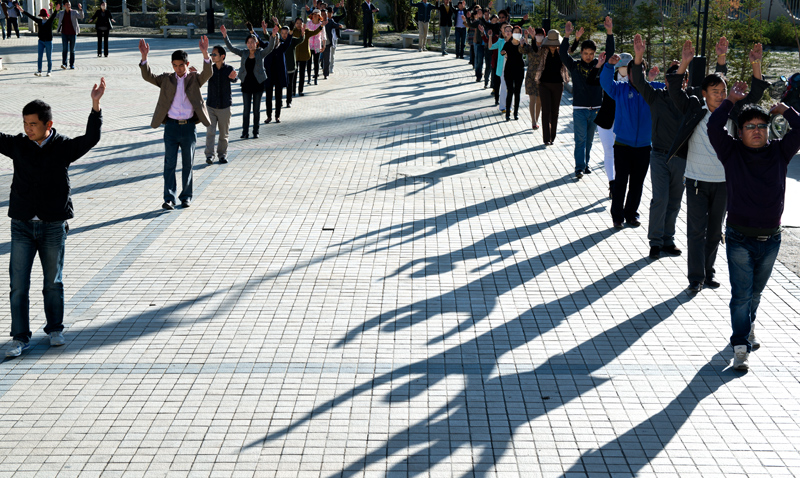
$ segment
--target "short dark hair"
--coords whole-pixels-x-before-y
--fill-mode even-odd
[[[182,50],[177,50],[172,53],[171,57],[171,61],[183,61],[184,63],[188,63],[188,54],[186,51]]]
[[[539,27],[535,29],[535,34],[540,34],[544,36],[546,36],[546,32],[543,27]]]
[[[584,50],[588,49],[593,51],[597,51],[597,47],[596,43],[592,40],[589,39],[582,42],[580,48],[581,52]]]
[[[41,122],[46,123],[52,121],[52,114],[51,107],[46,103],[41,100],[36,99],[30,102],[24,107],[22,112],[23,116],[31,115],[36,114]]]
[[[497,13],[498,17],[500,15],[504,15],[508,18],[509,17],[509,13],[505,10],[501,10]]]
[[[281,30],[285,30],[285,31],[289,32],[291,31],[289,27],[286,25],[285,25],[281,27]]]
[[[722,84],[728,87],[725,78],[720,74],[715,72],[705,77],[701,84],[701,91],[707,91],[711,87],[718,86],[716,85]]]
[[[212,51],[215,50],[217,50],[218,55],[222,56],[226,56],[226,51],[223,46],[219,45],[217,45],[213,47]]]
[[[737,121],[737,125],[739,129],[742,129],[747,122],[756,119],[761,119],[768,123],[770,122],[770,117],[768,112],[763,108],[754,104],[749,104],[744,106],[739,115]]]
[[[327,10],[328,13],[333,13],[333,7],[329,6],[328,6],[326,10]]]
[[[245,43],[251,39],[258,45],[259,44],[259,40],[257,36],[255,34],[251,34],[247,36],[245,40]]]
[[[679,67],[679,65],[672,65],[667,69],[665,74],[668,75],[675,73],[676,73]]]

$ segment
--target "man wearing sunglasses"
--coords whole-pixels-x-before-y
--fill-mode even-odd
[[[784,207],[786,179],[788,164],[800,148],[800,118],[796,111],[782,103],[775,104],[769,112],[755,105],[748,105],[743,108],[737,120],[740,139],[735,139],[728,134],[726,123],[735,104],[747,97],[747,85],[739,81],[731,90],[727,97],[711,115],[708,122],[708,134],[709,140],[725,170],[727,194],[726,248],[732,295],[730,303],[732,334],[730,341],[734,351],[733,369],[744,370],[749,369],[749,353],[761,347],[754,334],[756,314],[762,292],[769,278],[780,247],[781,239],[781,218]],[[782,140],[768,141],[768,128],[771,114],[782,114],[792,128]]]

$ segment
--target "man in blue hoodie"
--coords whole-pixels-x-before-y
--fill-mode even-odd
[[[623,229],[623,221],[633,228],[641,225],[636,216],[641,199],[643,184],[649,168],[651,145],[651,124],[650,108],[644,99],[630,83],[613,80],[615,65],[626,66],[633,59],[630,54],[614,55],[605,64],[606,56],[604,52],[599,56],[598,65],[602,65],[600,80],[603,90],[616,101],[614,132],[616,136],[614,148],[614,161],[616,173],[612,195],[611,213],[614,228]],[[625,197],[627,188],[627,200]]]

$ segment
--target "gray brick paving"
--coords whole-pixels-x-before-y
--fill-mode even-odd
[[[396,50],[340,47],[335,74],[283,111],[281,125],[262,125],[260,140],[240,141],[241,99],[236,86],[230,165],[195,165],[196,200],[191,209],[161,212],[162,132],[148,127],[158,90],[139,79],[135,39],[113,39],[111,58],[94,59],[94,38],[79,38],[77,71],[56,71],[52,78],[33,78],[35,42],[29,37],[0,44],[3,91],[0,130],[21,132],[19,110],[36,96],[52,103],[59,132],[80,135],[89,111],[89,85],[104,75],[110,87],[104,100],[104,135],[99,145],[72,168],[75,207],[66,256],[67,346],[51,350],[43,333],[42,299],[34,290],[31,299],[35,347],[19,359],[0,363],[0,476],[633,476],[800,476],[797,312],[800,308],[800,279],[779,263],[763,297],[758,328],[763,347],[751,357],[753,371],[742,375],[729,369],[728,285],[724,251],[719,255],[720,290],[685,295],[685,257],[649,261],[645,228],[613,232],[598,141],[593,151],[593,174],[576,183],[571,177],[571,110],[565,97],[556,147],[544,148],[540,135],[529,132],[526,101],[520,122],[503,122],[464,64],[450,57]],[[190,61],[199,62],[195,41],[152,39],[154,69],[166,69],[172,49],[190,48]],[[6,207],[12,164],[0,160],[0,199]],[[9,230],[0,227],[0,270],[8,270]],[[0,296],[0,333],[9,334],[8,294]],[[681,215],[677,242],[685,244],[685,222]],[[649,190],[639,211],[646,220]],[[42,281],[36,265],[32,283]]]

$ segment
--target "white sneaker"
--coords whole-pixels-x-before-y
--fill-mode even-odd
[[[37,72],[33,74],[38,77],[42,76],[42,73],[41,72]]]
[[[65,339],[63,333],[60,331],[56,331],[49,334],[50,340],[50,345],[55,347],[59,346],[63,346],[65,343]]]
[[[30,344],[22,342],[17,340],[12,340],[12,346],[6,351],[5,356],[8,358],[15,357],[19,357],[22,353],[24,351],[30,348]]]
[[[752,323],[751,326],[751,330],[748,339],[751,345],[751,351],[754,351],[759,349],[760,347],[760,343],[757,339],[754,332],[755,324],[756,323]]]
[[[45,76],[48,77],[52,76],[51,75],[51,72],[48,71]]]
[[[737,370],[749,370],[749,354],[747,351],[747,345],[739,345],[734,347],[734,355],[733,368]]]

